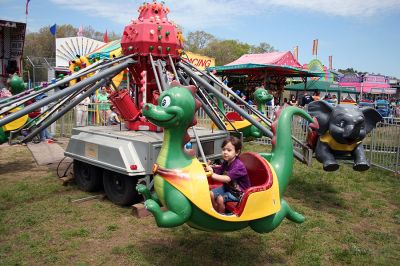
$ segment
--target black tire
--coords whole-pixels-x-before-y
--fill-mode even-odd
[[[87,192],[96,192],[102,189],[102,169],[97,167],[80,161],[74,160],[74,164],[73,165],[75,182],[80,189]]]
[[[103,179],[104,189],[107,196],[112,202],[118,205],[124,206],[131,205],[136,202],[138,202],[139,196],[136,190],[137,178],[106,170],[104,170],[103,175]]]

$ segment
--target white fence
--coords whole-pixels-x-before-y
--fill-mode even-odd
[[[367,155],[371,163],[376,166],[396,173],[400,173],[400,118],[385,118],[383,122],[378,124],[376,128],[367,136],[363,142]],[[76,122],[76,110],[71,110],[64,115],[57,123],[56,130],[56,136],[70,137],[73,127],[78,126]],[[88,109],[87,116],[81,124],[83,126],[87,125],[98,126],[107,125],[107,117],[102,117],[98,104],[91,104]],[[303,143],[306,143],[308,123],[301,117],[294,117],[292,125],[292,135]],[[197,116],[198,125],[207,128],[211,128],[212,122],[205,113],[203,109],[199,109]],[[253,140],[257,143],[267,145],[271,145],[271,140],[267,136]],[[303,152],[303,148],[299,145],[294,144],[295,148],[298,152]],[[274,110],[268,109],[267,114],[271,117]],[[229,108],[226,108],[226,112],[233,111]]]

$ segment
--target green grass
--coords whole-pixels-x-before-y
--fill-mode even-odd
[[[62,186],[53,173],[43,167],[37,167],[25,147],[0,148],[0,245],[0,265],[209,265],[346,265],[400,265],[400,181],[398,176],[375,168],[363,173],[354,172],[350,165],[341,165],[339,171],[332,173],[323,173],[321,165],[314,161],[312,168],[295,162],[292,181],[284,197],[295,210],[305,215],[306,221],[299,225],[286,220],[271,234],[259,235],[248,229],[230,233],[211,233],[194,230],[186,225],[171,229],[159,229],[151,216],[141,219],[131,217],[131,209],[115,206],[107,200],[96,200],[79,203],[71,203],[71,199],[78,199],[91,195],[80,191],[74,186]],[[245,150],[266,151],[264,146],[245,143]]]

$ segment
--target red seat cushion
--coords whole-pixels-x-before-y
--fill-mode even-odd
[[[243,121],[243,119],[238,113],[234,112],[229,112],[226,114],[226,118],[230,121]]]
[[[251,185],[244,193],[240,202],[226,202],[226,209],[239,216],[242,214],[248,198],[251,193],[253,193],[269,189],[272,185],[273,181],[273,177],[272,172],[270,168],[265,159],[256,153],[251,152],[247,152],[240,155],[239,157],[244,164],[247,170]]]

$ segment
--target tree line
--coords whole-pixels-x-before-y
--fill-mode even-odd
[[[257,45],[253,45],[233,39],[224,40],[220,39],[213,35],[204,31],[188,32],[185,36],[185,50],[214,58],[216,61],[216,65],[224,65],[233,61],[245,54],[251,53],[255,54],[260,53],[273,52],[277,51],[273,46],[266,42],[262,42]],[[41,27],[37,32],[28,32],[26,35],[24,50],[24,57],[36,58],[37,57],[54,58],[55,37],[49,31],[50,26]],[[69,24],[58,25],[56,36],[60,38],[77,36],[79,29]],[[83,27],[83,36],[97,40],[103,41],[104,33],[96,30],[90,26]],[[337,70],[344,74],[357,74],[362,75],[368,73],[358,71],[352,68]],[[111,31],[107,33],[109,42],[121,38],[120,34]],[[32,65],[24,59],[24,70],[29,70],[32,74]],[[37,74],[45,79],[46,71],[38,69]]]
[[[277,51],[274,47],[267,43],[263,42],[256,46],[241,42],[238,40],[223,40],[219,39],[213,35],[204,31],[195,31],[193,32],[189,32],[185,37],[185,49],[194,53],[199,53],[203,55],[215,58],[217,65],[223,65],[235,60],[244,54],[249,53],[263,53]],[[26,35],[24,50],[24,56],[54,58],[54,37],[49,30],[50,26],[40,28],[38,32],[28,32]],[[57,26],[57,31],[56,35],[58,38],[71,37],[77,36],[79,29],[69,24],[66,24]],[[103,41],[104,32],[97,31],[90,26],[88,26],[83,28],[83,36],[101,41]],[[109,41],[120,39],[120,35],[112,31],[107,33]]]

